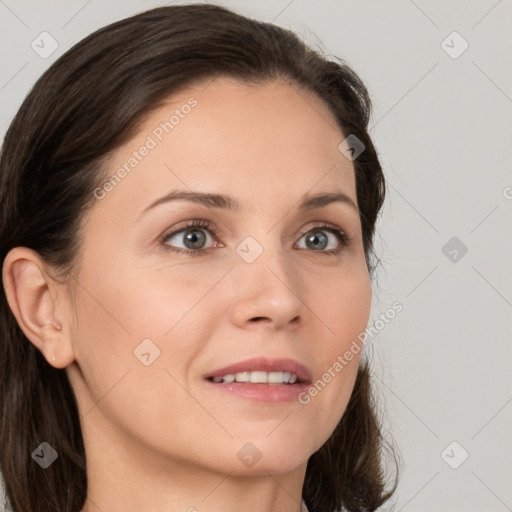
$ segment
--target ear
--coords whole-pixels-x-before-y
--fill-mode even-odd
[[[66,299],[64,287],[58,283],[48,274],[46,265],[36,252],[25,247],[16,247],[9,252],[4,261],[2,273],[4,289],[9,306],[23,332],[33,345],[38,348],[50,365],[59,368],[64,368],[72,364],[75,359],[70,337],[69,320],[66,316]]]

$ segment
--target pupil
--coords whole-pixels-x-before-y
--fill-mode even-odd
[[[204,235],[201,231],[197,230],[191,230],[193,231],[189,231],[185,238],[185,243],[190,242],[192,245],[192,247],[188,247],[194,249],[201,248],[202,243],[204,243],[205,236]]]
[[[327,237],[320,231],[314,231],[307,239],[307,241],[311,243],[314,248],[318,248],[320,246],[323,250],[327,244]]]

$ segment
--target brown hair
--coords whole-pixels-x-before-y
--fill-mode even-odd
[[[230,76],[245,82],[262,83],[282,77],[292,85],[312,91],[328,105],[344,135],[354,134],[366,148],[354,162],[357,195],[366,261],[372,275],[374,226],[384,200],[385,184],[379,160],[367,130],[371,107],[367,90],[355,73],[342,60],[330,61],[304,44],[294,33],[271,24],[249,19],[222,7],[205,4],[159,7],[120,21],[94,32],[66,52],[42,75],[28,95],[11,124],[5,138],[0,161],[0,262],[13,247],[24,246],[34,250],[49,264],[69,275],[80,255],[80,226],[85,213],[94,201],[93,189],[101,183],[105,159],[133,136],[145,117],[174,93],[186,86],[220,76]],[[53,368],[21,331],[2,292],[0,299],[0,465],[4,477],[7,497],[14,512],[77,512],[83,507],[87,492],[86,461],[78,408],[65,370]],[[302,495],[311,512],[374,511],[391,496],[397,485],[387,492],[383,466],[384,441],[371,390],[368,363],[361,363],[348,407],[330,439],[309,459]],[[29,455],[44,440],[58,451],[58,460],[43,472]]]

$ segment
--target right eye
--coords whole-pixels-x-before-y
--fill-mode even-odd
[[[192,220],[184,226],[163,236],[161,242],[164,247],[164,249],[173,252],[194,255],[194,256],[204,254],[208,248],[203,248],[209,237],[204,233],[209,232],[213,237],[216,233],[215,228],[208,221],[200,220]],[[176,247],[167,243],[168,241],[180,237],[184,240],[181,242],[185,247]],[[220,244],[214,240],[212,247],[216,247]]]

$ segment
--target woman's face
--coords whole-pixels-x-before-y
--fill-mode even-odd
[[[303,469],[308,458],[328,439],[346,408],[355,380],[360,354],[334,373],[332,369],[367,325],[372,293],[363,248],[353,165],[337,148],[345,138],[328,109],[318,97],[279,81],[252,87],[224,78],[180,92],[145,120],[138,135],[114,155],[108,165],[107,184],[94,192],[97,199],[84,220],[83,251],[76,277],[76,302],[72,317],[72,343],[76,360],[67,370],[79,404],[88,454],[119,456],[120,451],[143,454],[166,464],[185,463],[234,474],[267,474]],[[301,207],[309,198],[339,193],[342,200],[309,202],[309,207]],[[323,380],[315,396],[304,399],[308,384]],[[231,198],[231,209],[218,196]],[[336,227],[348,237],[348,241],[336,234]],[[171,199],[178,192],[192,196]],[[331,379],[321,377],[331,368]]]

